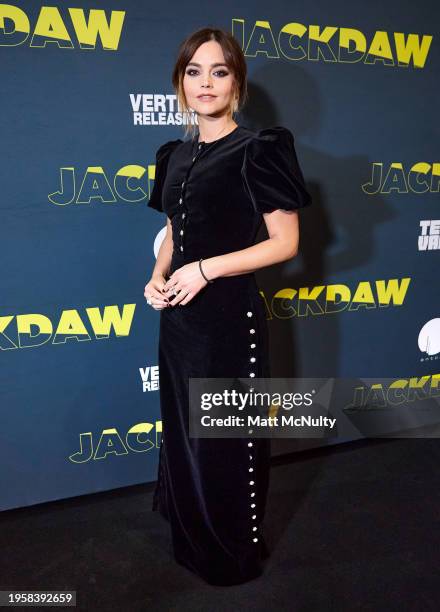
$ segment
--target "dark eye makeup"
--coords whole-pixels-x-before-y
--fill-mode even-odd
[[[186,74],[190,76],[196,76],[193,74],[190,73],[198,72],[197,69],[193,68],[188,68],[190,69],[186,70]],[[214,75],[215,74],[218,73],[222,73],[221,76],[223,77],[228,75],[229,73],[228,71],[220,69],[220,70],[215,71]]]

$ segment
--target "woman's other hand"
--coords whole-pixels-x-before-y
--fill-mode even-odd
[[[156,310],[161,310],[169,305],[167,297],[163,294],[163,289],[167,281],[161,273],[160,275],[154,275],[146,285],[144,291],[144,295],[146,299],[148,304],[152,306]]]

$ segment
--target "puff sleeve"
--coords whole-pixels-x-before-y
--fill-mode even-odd
[[[180,138],[176,140],[172,140],[165,143],[158,148],[156,154],[156,161],[154,185],[148,202],[148,206],[163,213],[162,200],[162,190],[167,171],[169,158],[172,152],[179,144],[183,142]]]
[[[307,190],[302,172],[295,151],[293,134],[286,128],[279,126],[259,130],[246,144],[243,165],[241,171],[245,186],[256,212],[265,213],[278,209],[293,210],[310,205],[312,201],[310,194]]]

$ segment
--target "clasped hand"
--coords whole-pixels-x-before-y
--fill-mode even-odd
[[[183,305],[187,304],[196,294],[208,284],[202,275],[200,271],[198,262],[194,262],[186,264],[174,271],[165,284],[162,289],[163,295],[169,298],[177,294],[169,303],[169,306],[174,306],[178,304]]]
[[[204,287],[208,284],[202,275],[200,271],[198,262],[191,262],[174,271],[172,275],[167,279],[161,274],[154,275],[146,285],[144,289],[144,295],[148,303],[156,310],[160,310],[169,306],[182,305],[187,304]]]

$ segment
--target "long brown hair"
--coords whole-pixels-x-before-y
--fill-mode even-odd
[[[182,112],[189,115],[190,111],[183,88],[183,81],[187,65],[201,44],[213,40],[219,43],[223,51],[226,65],[234,75],[233,94],[229,111],[231,117],[242,108],[247,99],[247,67],[243,51],[234,36],[225,30],[218,28],[205,27],[194,32],[181,43],[172,75],[172,83]],[[184,137],[190,134],[193,139],[196,134],[197,127],[189,122],[185,123]]]

